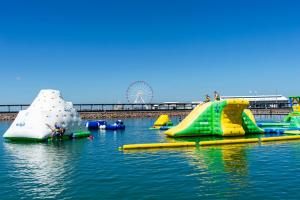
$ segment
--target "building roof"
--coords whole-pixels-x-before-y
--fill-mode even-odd
[[[255,95],[253,96],[221,96],[221,99],[232,99],[236,98],[241,99],[245,99],[249,101],[288,101],[288,98],[282,95]]]

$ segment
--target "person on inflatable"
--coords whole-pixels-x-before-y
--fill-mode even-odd
[[[65,132],[65,129],[62,127],[56,122],[55,124],[55,128],[54,131],[53,136],[56,137],[62,138]]]
[[[52,137],[62,138],[65,132],[65,129],[63,128],[56,122],[54,126],[54,128],[53,128],[48,124],[46,122],[46,126],[50,129],[51,129],[51,137],[54,138]]]
[[[204,102],[206,103],[211,101],[210,96],[207,94]]]
[[[214,100],[216,101],[220,101],[220,96],[218,92],[216,91],[214,91]]]

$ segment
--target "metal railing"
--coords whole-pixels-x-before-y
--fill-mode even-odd
[[[153,103],[151,104],[74,104],[74,106],[78,112],[99,112],[120,111],[157,111],[180,110],[191,110],[199,104],[195,103]],[[259,103],[255,104],[256,103],[251,102],[249,108],[252,109],[289,109],[290,107],[289,102],[280,102],[276,103],[272,102]],[[29,107],[29,104],[14,104],[12,105],[0,105],[0,113],[15,113],[25,109]]]
[[[197,106],[199,104],[193,103],[160,103],[156,104],[74,104],[74,106],[78,112],[98,112],[117,111],[145,111],[166,110],[191,110]],[[29,107],[31,105],[27,104],[17,104],[13,105],[0,105],[0,113],[15,113],[25,109]]]

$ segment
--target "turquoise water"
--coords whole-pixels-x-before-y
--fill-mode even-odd
[[[0,139],[0,180],[1,184],[0,191],[1,199],[251,199],[255,198],[262,199],[300,199],[300,141],[282,142],[263,144],[228,145],[224,146],[160,150],[124,152],[118,151],[118,147],[124,144],[134,143],[163,142],[168,141],[161,131],[147,130],[155,120],[143,119],[129,119],[125,121],[127,128],[124,132],[94,132],[94,140],[82,139],[52,143],[25,144],[6,142]],[[0,122],[0,131],[3,135],[10,123]]]

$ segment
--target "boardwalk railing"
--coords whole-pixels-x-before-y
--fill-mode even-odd
[[[146,111],[165,110],[191,110],[197,106],[199,104],[195,103],[175,103],[177,104],[171,103],[160,103],[156,104],[74,104],[74,106],[77,110],[79,112],[96,112],[117,111]],[[25,109],[29,107],[29,104],[16,104],[14,105],[0,105],[0,113],[15,113]]]
[[[0,105],[0,113],[15,113],[21,111],[19,110],[23,110],[29,107],[29,104],[15,104],[13,105]]]
[[[158,103],[154,104],[155,103],[151,104],[74,104],[74,106],[78,112],[98,112],[121,111],[158,111],[179,110],[191,110],[199,104],[195,103]],[[279,104],[274,103],[254,104],[251,101],[249,108],[255,110],[290,110],[289,103],[277,103]],[[15,113],[25,109],[29,107],[29,104],[15,104],[13,105],[0,105],[0,113]]]

